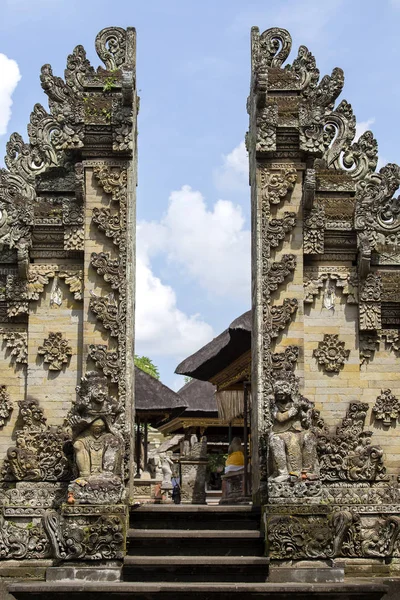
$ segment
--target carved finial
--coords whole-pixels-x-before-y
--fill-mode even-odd
[[[95,44],[96,51],[99,57],[104,63],[107,70],[111,71],[117,69],[124,64],[126,55],[126,32],[123,28],[115,27],[109,27],[100,31],[96,37]]]
[[[280,68],[289,55],[292,45],[292,39],[289,32],[285,29],[275,27],[267,30],[262,33],[259,40],[260,63],[273,68]]]

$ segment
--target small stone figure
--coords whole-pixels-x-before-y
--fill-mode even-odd
[[[81,385],[77,387],[78,399],[73,405],[68,416],[68,421],[71,425],[73,436],[73,447],[78,476],[70,485],[68,502],[73,504],[76,500],[85,503],[119,502],[122,498],[123,489],[122,476],[122,466],[124,447],[123,438],[115,427],[117,419],[121,411],[118,402],[108,396],[107,378],[95,372],[89,372],[82,378]]]
[[[272,407],[273,424],[269,440],[269,444],[274,464],[274,471],[272,478],[275,482],[294,481],[299,479],[308,480],[319,480],[319,468],[316,449],[317,441],[315,434],[310,428],[311,424],[312,403],[297,392],[295,385],[285,380],[275,380],[274,385],[274,401]]]
[[[81,435],[77,437],[73,445],[75,453],[76,464],[79,472],[80,479],[88,479],[92,476],[98,476],[111,477],[121,472],[121,446],[120,439],[107,431],[105,422],[101,419],[96,419]]]
[[[160,455],[161,466],[162,470],[162,489],[172,489],[172,477],[173,475],[172,468],[174,464],[171,458],[171,452],[162,452]]]

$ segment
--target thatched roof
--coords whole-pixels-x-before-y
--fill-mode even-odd
[[[217,406],[215,398],[215,386],[208,382],[193,379],[178,391],[179,396],[187,403],[187,407],[184,412],[184,415],[196,413],[217,413]]]
[[[205,381],[209,381],[212,376],[219,372],[238,357],[251,348],[251,311],[247,311],[231,323],[229,327],[218,336],[195,353],[179,364],[175,372],[178,374],[187,375]]]
[[[174,412],[178,410],[183,411],[187,406],[186,400],[158,380],[153,377],[136,366],[135,367],[135,410],[139,413],[165,414]]]

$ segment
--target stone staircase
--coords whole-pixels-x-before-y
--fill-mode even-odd
[[[123,581],[192,582],[265,582],[268,574],[268,559],[263,556],[263,536],[260,532],[260,513],[249,506],[228,507],[224,506],[215,507],[190,505],[186,506],[166,505],[162,506],[148,505],[132,511],[128,536],[128,553],[124,561],[123,574]]]
[[[312,583],[272,583],[267,581],[269,560],[264,555],[264,540],[260,528],[260,511],[248,506],[145,505],[131,510],[127,546],[127,552],[122,569],[122,581],[107,581],[107,569],[111,568],[110,564],[97,567],[98,580],[87,577],[58,581],[25,581],[8,583],[8,590],[18,600],[175,600],[225,600],[244,599],[293,600],[293,595],[299,600],[379,600],[387,589],[381,583],[361,582],[320,584]]]

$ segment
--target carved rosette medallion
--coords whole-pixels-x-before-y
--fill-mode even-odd
[[[319,342],[318,348],[313,350],[313,355],[326,372],[333,373],[339,373],[348,359],[350,354],[350,350],[346,350],[344,342],[340,341],[337,334],[325,334],[323,341]]]
[[[377,398],[375,404],[371,409],[376,420],[382,422],[384,427],[390,427],[391,425],[395,425],[400,415],[400,400],[392,393],[390,389],[386,389],[385,391],[382,390],[381,394]]]
[[[48,338],[44,340],[43,346],[38,347],[38,354],[43,356],[43,362],[49,365],[48,366],[49,370],[56,371],[61,371],[64,365],[68,364],[69,360],[72,355],[72,348],[68,345],[68,341],[63,338],[63,334],[60,332],[50,332]]]

